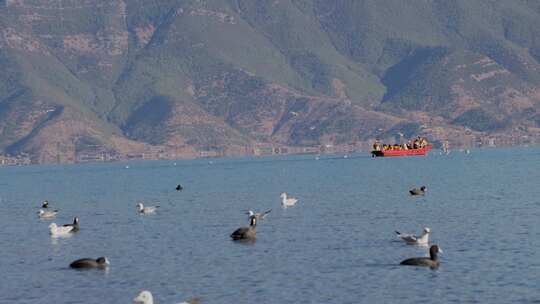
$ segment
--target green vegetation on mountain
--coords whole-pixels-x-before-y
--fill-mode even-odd
[[[422,134],[436,141],[468,138],[466,142],[485,137],[510,138],[537,137],[540,126],[540,3],[524,0],[478,1],[372,0],[359,1],[293,0],[260,1],[242,0],[146,0],[76,1],[17,0],[0,3],[0,154],[30,154],[35,162],[74,160],[81,155],[103,152],[122,154],[147,151],[165,151],[182,156],[214,152],[221,154],[245,152],[260,145],[295,146],[350,145],[368,142],[376,137],[394,141],[398,133],[407,137]]]

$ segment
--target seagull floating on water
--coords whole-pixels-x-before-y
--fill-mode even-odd
[[[153,213],[161,206],[150,206],[144,207],[143,203],[139,203],[137,204],[138,210],[139,212],[145,214]]]
[[[49,211],[45,211],[41,209],[40,209],[38,213],[40,218],[45,219],[51,219],[55,217],[58,212],[58,210]]]
[[[426,227],[425,227],[421,236],[416,236],[412,234],[403,234],[397,231],[395,231],[399,238],[400,238],[408,244],[411,245],[427,245],[429,241],[430,228]]]
[[[442,253],[443,252],[437,245],[433,245],[430,247],[429,254],[430,252],[430,257],[421,257],[411,258],[404,260],[399,265],[420,266],[434,268],[435,268],[439,267],[440,263],[438,259],[438,253]]]
[[[50,233],[52,237],[60,237],[67,236],[71,235],[74,231],[74,227],[72,226],[57,226],[57,224],[55,223],[51,223],[49,226]]]
[[[272,211],[271,209],[264,212],[255,212],[251,210],[246,211],[246,213],[250,218],[252,217],[256,217],[258,219],[263,219]]]
[[[154,304],[153,297],[151,292],[146,290],[144,290],[140,292],[138,296],[133,299],[133,303],[136,304]],[[192,299],[190,300],[178,303],[179,304],[198,304],[201,302],[197,299]]]
[[[293,198],[288,198],[286,193],[282,193],[280,196],[282,199],[282,205],[283,207],[287,207],[294,206],[298,200],[299,199]]]

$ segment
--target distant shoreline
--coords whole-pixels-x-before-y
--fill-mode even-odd
[[[277,153],[259,154],[237,154],[225,155],[203,156],[189,157],[167,158],[136,158],[124,159],[94,160],[67,162],[31,162],[29,158],[12,157],[0,155],[0,167],[24,166],[43,165],[68,165],[89,164],[112,163],[127,163],[143,161],[178,161],[201,160],[207,159],[211,161],[213,159],[227,159],[250,158],[261,158],[277,156],[299,156],[303,155],[307,156],[311,155],[316,156],[327,156],[336,155],[336,158],[341,158],[341,156],[352,154],[362,154],[370,155],[369,149],[347,150],[341,150],[335,149],[335,150],[324,152],[293,152],[277,151]],[[522,145],[483,146],[469,147],[462,147],[451,149],[449,153],[464,152],[473,149],[488,149],[511,148],[520,148],[538,147],[540,144],[524,144]],[[436,148],[427,155],[431,155],[444,153],[441,148]]]

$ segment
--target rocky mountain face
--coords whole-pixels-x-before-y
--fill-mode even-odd
[[[11,158],[25,156],[35,163],[142,158],[170,158],[250,154],[259,151],[316,151],[320,148],[367,149],[373,138],[395,141],[418,135],[426,136],[436,144],[449,139],[451,145],[469,146],[488,141],[503,144],[540,142],[540,2],[521,0],[482,1],[455,0],[368,0],[364,1],[288,0],[261,1],[245,0],[0,0],[0,154]]]

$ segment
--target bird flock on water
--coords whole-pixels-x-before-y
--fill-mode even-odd
[[[244,212],[248,217],[248,226],[241,227],[237,229],[230,234],[230,238],[234,241],[256,241],[256,228],[258,221],[263,220],[271,213],[272,209],[261,212],[250,210]],[[429,256],[409,258],[400,262],[400,265],[418,266],[429,267],[433,269],[439,267],[440,263],[438,256],[443,250],[437,245],[432,245],[429,249]],[[72,222],[67,224],[59,225],[53,222],[49,224],[49,231],[52,238],[68,237],[77,233],[80,229],[79,218],[74,217]],[[107,269],[111,263],[106,256],[95,258],[84,258],[78,259],[70,263],[69,267],[75,269]],[[431,231],[429,227],[424,227],[422,233],[418,235],[403,233],[395,231],[398,238],[407,244],[426,247],[429,246],[429,238]],[[38,217],[43,220],[53,220],[60,211],[57,209],[51,210],[49,202],[46,200],[42,203],[41,208],[38,212]],[[154,299],[152,293],[147,290],[143,290],[133,299],[133,303],[144,304],[154,304]],[[285,209],[296,206],[299,200],[284,192],[280,194],[281,202],[281,207]],[[138,214],[145,215],[156,213],[160,205],[146,206],[141,201],[136,204]],[[427,190],[426,185],[419,188],[414,188],[408,191],[411,196],[422,196],[426,194]],[[178,304],[196,304],[200,303],[199,298],[194,298]],[[176,191],[181,191],[185,188],[179,184],[175,188]]]

